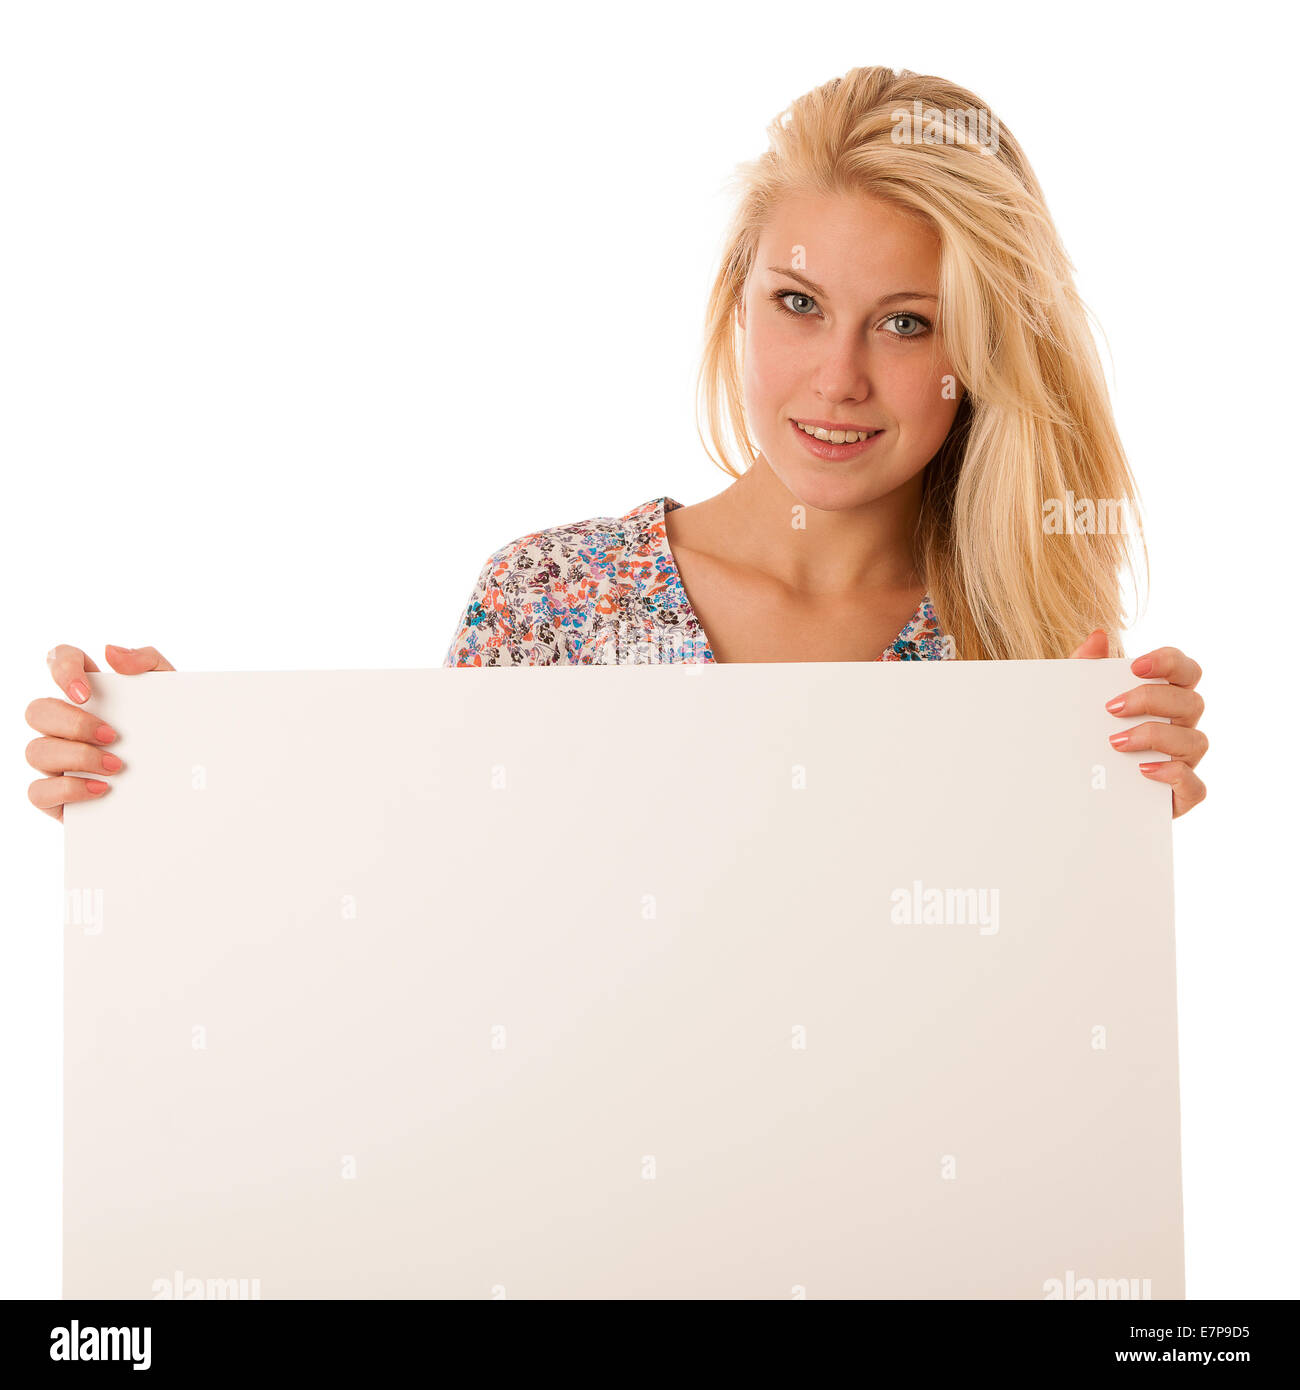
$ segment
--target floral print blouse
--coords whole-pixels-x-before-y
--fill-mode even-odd
[[[578,664],[619,664],[715,661],[707,637],[690,604],[667,540],[664,514],[683,505],[663,495],[639,505],[621,517],[597,517],[524,535],[495,551],[482,568],[443,663],[447,667]],[[907,624],[877,660],[946,659],[949,651],[927,593]]]

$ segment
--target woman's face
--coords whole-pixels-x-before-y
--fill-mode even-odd
[[[858,507],[884,497],[918,475],[943,444],[963,394],[945,354],[937,320],[939,240],[932,230],[883,201],[863,195],[791,197],[780,205],[761,236],[741,308],[744,350],[743,382],[750,433],[773,472],[801,502],[824,511]],[[794,421],[863,427],[883,431],[857,455],[826,460],[809,447]]]

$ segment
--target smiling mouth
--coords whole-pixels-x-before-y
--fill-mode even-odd
[[[839,428],[818,426],[801,422],[797,420],[791,422],[803,433],[822,442],[835,444],[854,443],[874,437],[883,431],[879,429],[863,429],[848,427]]]

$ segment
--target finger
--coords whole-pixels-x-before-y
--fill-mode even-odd
[[[106,657],[113,669],[124,674],[140,674],[150,671],[174,671],[175,669],[154,647],[128,648],[108,644],[105,648]]]
[[[1162,683],[1137,686],[1108,702],[1105,707],[1113,714],[1125,718],[1140,715],[1152,715],[1168,718],[1174,723],[1189,728],[1195,728],[1204,711],[1205,701],[1198,691],[1179,686]]]
[[[80,649],[66,644],[60,644],[49,650],[46,660],[56,684],[77,704],[84,704],[90,695],[90,687],[86,677],[87,672],[98,672],[99,668],[87,654]]]
[[[1079,658],[1086,659],[1106,658],[1109,654],[1109,639],[1104,629],[1098,628],[1093,630],[1080,646],[1071,655],[1071,659]]]
[[[1189,727],[1159,722],[1146,722],[1109,736],[1112,746],[1127,751],[1152,750],[1169,754],[1171,758],[1182,760],[1192,769],[1196,766],[1208,750],[1208,739],[1203,732]]]
[[[91,745],[112,743],[117,737],[117,732],[89,709],[83,709],[52,697],[40,697],[29,704],[25,712],[26,723],[40,733],[63,739],[80,741]]]
[[[41,779],[30,784],[28,790],[29,800],[41,810],[58,820],[63,821],[63,805],[74,802],[97,799],[109,791],[109,784],[102,781],[72,776],[61,776]]]
[[[1190,689],[1195,687],[1203,673],[1199,665],[1179,649],[1172,647],[1161,647],[1136,658],[1131,664],[1131,669],[1135,675],[1153,678],[1162,678],[1174,685]]]
[[[52,774],[74,771],[96,774],[114,774],[125,766],[120,756],[101,747],[60,737],[43,737],[30,742],[25,750],[28,763],[41,772]]]
[[[1205,799],[1207,793],[1205,783],[1181,761],[1171,760],[1152,764],[1139,764],[1140,769],[1149,779],[1166,783],[1172,788],[1173,818],[1180,816]]]

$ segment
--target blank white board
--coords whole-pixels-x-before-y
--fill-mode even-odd
[[[1110,661],[746,664],[246,673],[94,674],[92,707],[117,729],[125,767],[103,799],[66,808],[65,1297],[902,1298],[1184,1297],[1170,793],[1107,741],[1123,726],[1103,703],[1142,681]]]

